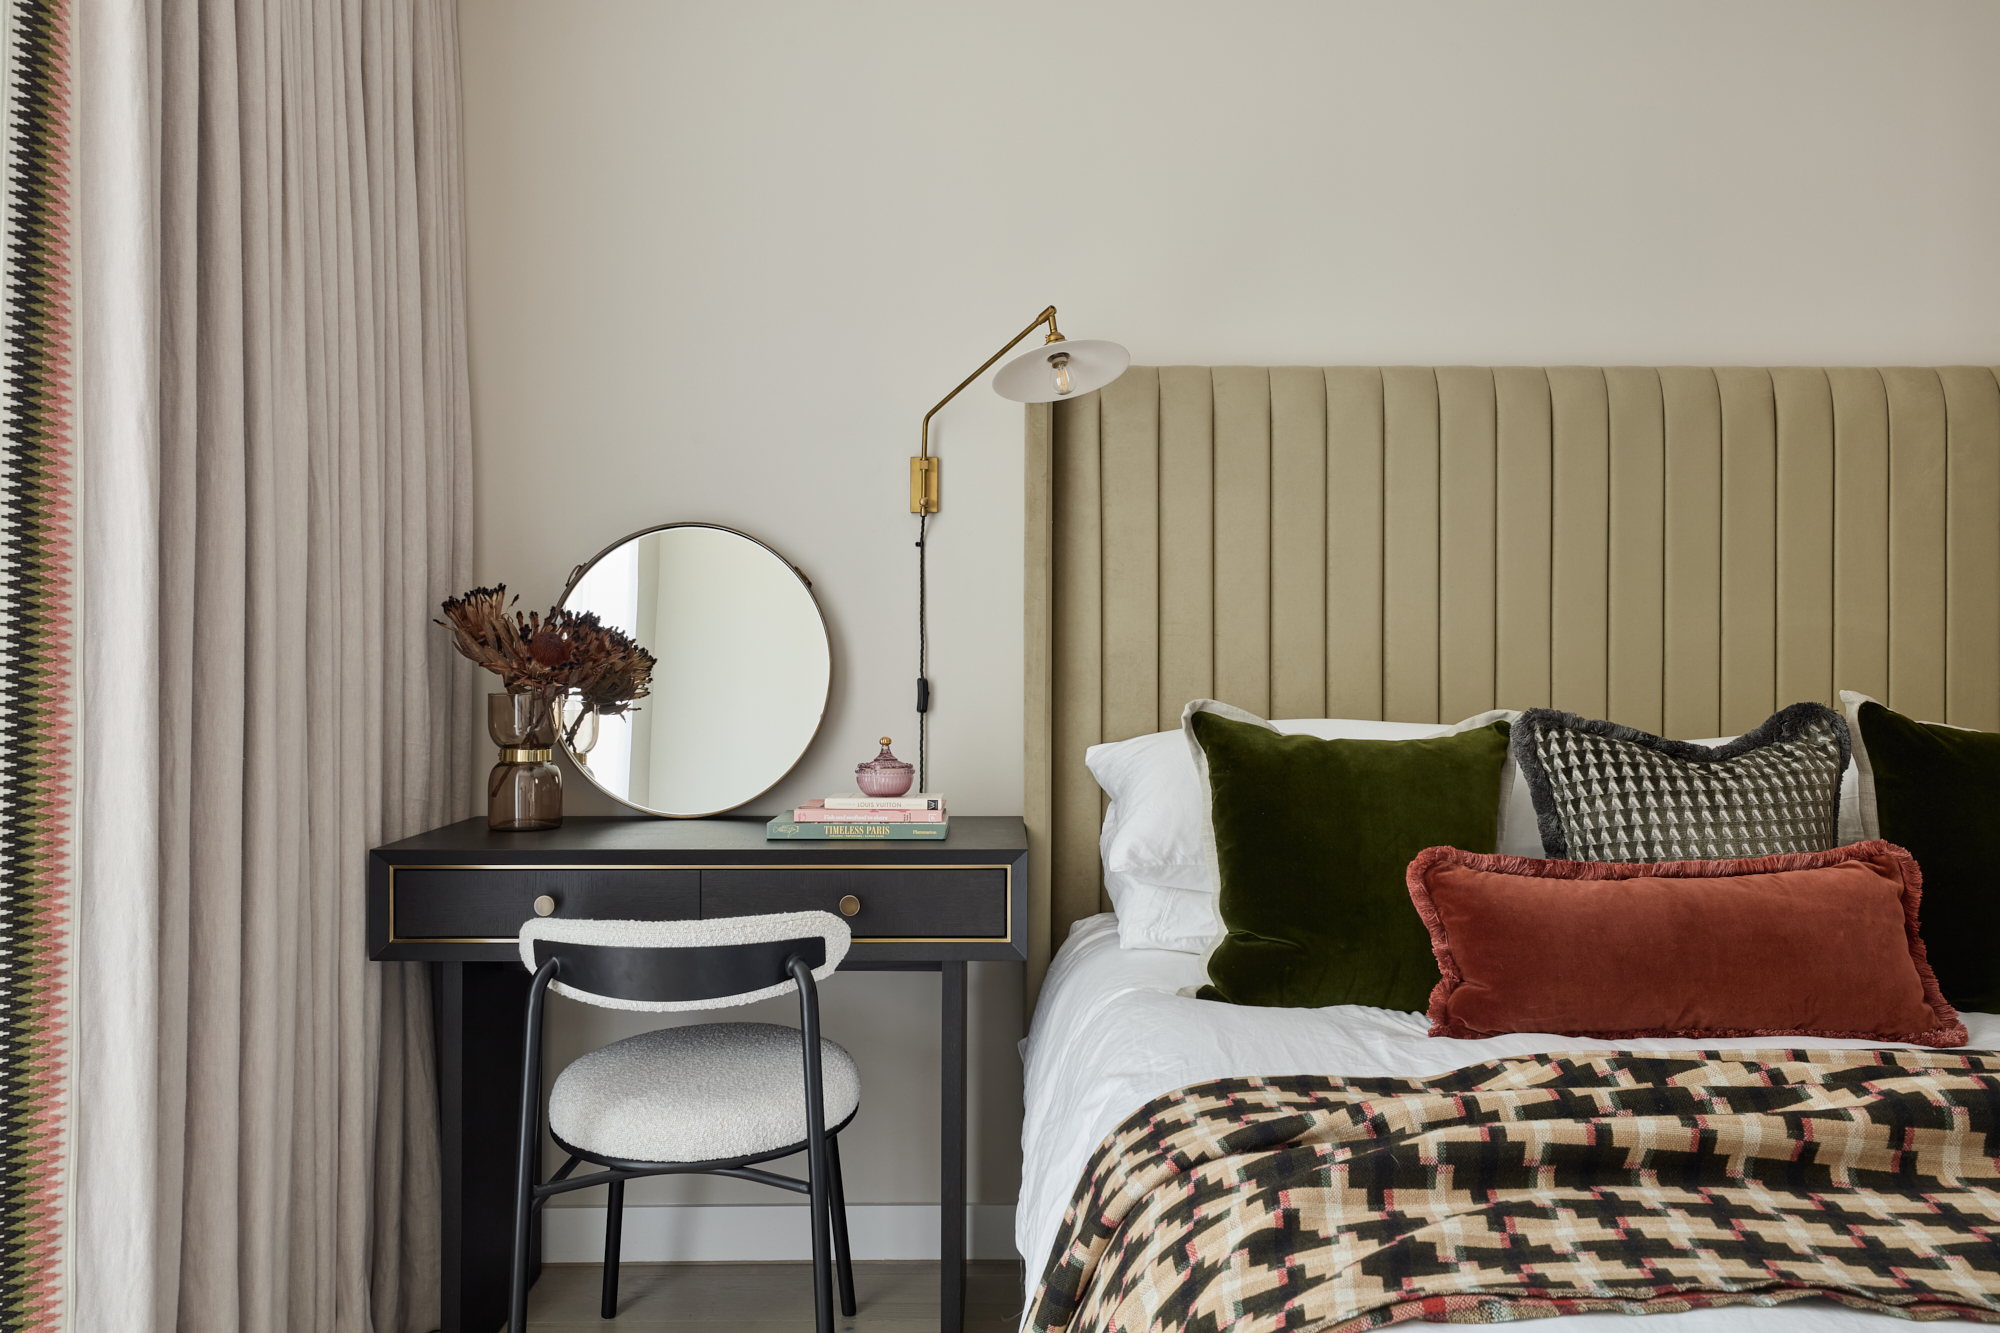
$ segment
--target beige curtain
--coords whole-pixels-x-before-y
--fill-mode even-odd
[[[421,968],[365,961],[363,889],[369,847],[470,813],[474,685],[429,620],[440,600],[470,582],[470,436],[464,328],[455,15],[452,0],[99,0],[81,12],[84,300],[80,405],[83,672],[75,1326],[87,1330],[428,1330],[438,1323],[436,1110],[427,981]]]

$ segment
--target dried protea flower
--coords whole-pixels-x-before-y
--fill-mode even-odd
[[[545,667],[556,668],[567,665],[570,658],[570,651],[563,635],[551,627],[545,627],[533,633],[528,644],[528,650],[534,661]]]
[[[451,630],[457,650],[473,662],[506,678],[516,670],[525,653],[506,610],[509,602],[506,596],[506,585],[476,588],[458,597],[448,599],[441,605],[446,619],[435,622]]]
[[[571,687],[587,711],[616,716],[629,710],[633,703],[647,695],[656,658],[619,630],[603,625],[594,614],[585,613],[569,627],[572,652]]]
[[[500,676],[507,692],[537,694],[553,704],[573,694],[583,706],[570,729],[571,735],[589,713],[620,715],[648,693],[655,658],[623,632],[604,625],[595,614],[552,609],[545,617],[534,612],[507,614],[511,605],[504,586],[478,588],[442,604],[446,619],[436,622],[450,629],[459,653]]]

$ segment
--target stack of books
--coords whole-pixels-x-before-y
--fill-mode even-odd
[[[933,794],[913,794],[900,797],[878,797],[849,793],[807,802],[767,823],[767,838],[827,840],[846,838],[913,840],[944,840],[949,828],[944,796]]]

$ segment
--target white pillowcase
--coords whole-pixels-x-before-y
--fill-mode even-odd
[[[1180,728],[1088,748],[1085,763],[1110,800],[1099,839],[1105,886],[1116,910],[1121,946],[1202,953],[1221,930],[1215,880],[1203,852],[1202,833],[1207,821],[1206,795]],[[1421,724],[1352,719],[1281,719],[1269,723],[1278,731],[1327,739],[1407,740],[1433,738],[1521,716],[1517,711],[1495,710],[1455,724]],[[1503,776],[1499,850],[1505,854],[1536,857],[1543,855],[1533,807],[1525,783],[1516,782],[1510,758]]]
[[[1121,947],[1129,949],[1160,949],[1199,954],[1223,933],[1216,895],[1207,891],[1160,887],[1132,877],[1106,873],[1105,884],[1114,906]]]
[[[1872,770],[1866,751],[1858,718],[1860,705],[1881,702],[1859,692],[1842,690],[1839,696],[1849,729],[1852,757],[1849,769],[1843,780],[1839,837],[1842,844],[1880,838],[1879,814]],[[1947,724],[1925,722],[1926,726],[1952,726]]]
[[[1849,730],[1853,766],[1843,782],[1839,836],[1842,845],[1879,837],[1879,815],[1874,788],[1872,768],[1868,762],[1857,712],[1863,703],[1880,702],[1860,692],[1841,690],[1839,696]]]

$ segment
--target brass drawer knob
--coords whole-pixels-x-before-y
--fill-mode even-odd
[[[861,909],[860,899],[853,895],[846,895],[840,899],[838,905],[840,913],[844,916],[851,917],[856,916]]]
[[[545,894],[534,898],[533,908],[537,916],[544,917],[552,916],[556,909],[556,900],[550,895]]]

